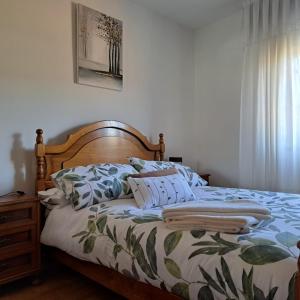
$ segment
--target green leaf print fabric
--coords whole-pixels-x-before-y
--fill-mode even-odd
[[[254,199],[272,211],[272,218],[261,223],[259,227],[251,229],[250,234],[238,235],[204,231],[175,231],[167,229],[161,218],[161,208],[143,210],[139,209],[133,199],[123,199],[102,203],[74,212],[71,206],[56,208],[50,212],[41,239],[44,244],[57,247],[80,259],[87,260],[97,264],[102,264],[135,279],[169,291],[185,299],[223,299],[244,299],[248,300],[265,299],[290,300],[294,299],[295,275],[297,271],[297,261],[299,253],[296,244],[300,237],[300,195],[296,195],[248,190],[210,187],[201,187],[193,190],[198,199],[209,201],[242,198]]]
[[[132,166],[124,164],[115,164],[107,163],[105,164],[90,165],[86,167],[79,167],[62,170],[52,175],[51,174],[52,179],[56,186],[64,191],[67,199],[69,199],[72,204],[74,209],[77,210],[110,200],[124,198],[129,198],[133,197],[132,191],[127,180],[128,175],[138,173]]]

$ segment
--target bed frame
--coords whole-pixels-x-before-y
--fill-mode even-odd
[[[45,145],[43,139],[43,129],[36,129],[36,146],[35,150],[37,163],[36,192],[54,187],[50,175],[59,170],[80,165],[86,165],[96,163],[114,162],[117,163],[128,163],[128,157],[133,156],[151,160],[163,160],[165,149],[163,134],[159,134],[159,144],[153,144],[144,136],[138,131],[129,125],[116,121],[101,121],[82,128],[69,136],[66,142],[60,145]],[[180,298],[163,290],[127,277],[118,272],[103,266],[98,265],[77,259],[60,250],[50,247],[49,252],[56,260],[102,285],[129,299],[138,300],[142,299],[149,300],[157,299],[174,300],[179,300]]]
[[[69,136],[66,142],[60,145],[45,145],[43,139],[43,129],[36,129],[36,145],[35,152],[37,164],[36,192],[45,190],[54,186],[49,175],[62,169],[82,165],[97,163],[113,162],[118,163],[127,163],[127,158],[133,156],[151,160],[164,160],[165,147],[163,134],[159,134],[159,144],[153,144],[143,135],[139,131],[128,125],[117,121],[102,121],[84,127]],[[123,296],[128,299],[137,300],[179,300],[179,297],[166,291],[124,276],[120,273],[109,268],[77,259],[60,250],[50,247],[50,252],[56,260],[89,278]],[[296,300],[300,299],[300,271],[298,271],[296,281]],[[298,270],[300,269],[300,257],[298,263]],[[298,245],[300,250],[300,241]]]

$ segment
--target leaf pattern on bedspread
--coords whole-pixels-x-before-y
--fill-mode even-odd
[[[294,299],[295,273],[297,269],[297,259],[299,254],[295,244],[300,238],[300,196],[276,193],[224,188],[208,187],[202,187],[197,196],[208,201],[213,200],[241,198],[255,199],[272,210],[273,219],[262,222],[261,226],[252,230],[249,234],[239,235],[233,235],[195,230],[191,231],[173,231],[166,228],[161,218],[161,211],[158,209],[142,211],[133,207],[124,209],[116,208],[108,202],[89,208],[89,215],[85,226],[72,237],[81,245],[82,254],[97,257],[96,261],[117,270],[125,275],[167,290],[185,299],[244,299],[249,300]],[[107,256],[100,257],[98,252],[105,243],[107,249],[111,249]]]

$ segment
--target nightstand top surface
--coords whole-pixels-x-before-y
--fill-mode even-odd
[[[15,204],[38,201],[38,200],[37,196],[33,195],[29,195],[25,194],[27,195],[5,195],[1,197],[0,198],[0,206],[12,205]]]

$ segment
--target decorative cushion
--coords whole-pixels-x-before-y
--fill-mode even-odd
[[[178,163],[163,161],[150,161],[132,157],[128,159],[130,163],[138,172],[143,173],[145,173],[153,171],[162,170],[173,168],[176,168],[181,175],[187,180],[190,187],[206,186],[209,183],[202,178],[192,169],[189,167],[182,165]]]
[[[176,203],[179,203],[196,200],[195,196],[188,184],[186,180],[179,174],[174,174],[166,176],[156,177],[136,178],[128,177],[128,181],[130,185],[134,195],[134,197],[139,207],[145,209]]]
[[[176,168],[170,168],[170,169],[155,171],[145,173],[131,174],[130,173],[129,177],[136,178],[156,177],[166,176],[171,175],[178,174],[178,172]]]
[[[131,165],[115,164],[106,163],[106,164],[91,165],[84,167],[78,167],[70,169],[65,169],[51,175],[52,179],[57,187],[64,191],[67,199],[71,201],[74,209],[76,210],[109,200],[125,198],[132,198],[133,196],[130,186],[127,180],[128,175],[137,172]]]

